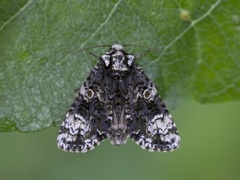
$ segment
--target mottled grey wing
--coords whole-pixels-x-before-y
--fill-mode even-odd
[[[106,132],[108,126],[105,121],[106,117],[105,116],[104,104],[100,101],[101,97],[101,85],[98,83],[102,82],[103,74],[100,67],[99,63],[91,72],[81,88],[78,90],[78,95],[68,111],[62,124],[57,138],[57,144],[59,148],[65,151],[76,152],[85,152],[92,149],[107,137]]]
[[[156,89],[154,85],[145,74],[139,67],[135,66],[135,67],[132,79],[133,85],[134,99],[135,103],[134,104],[134,112],[132,126],[130,127],[131,131],[131,138],[139,145],[144,149],[151,151],[158,151],[163,152],[172,151],[178,148],[180,141],[180,137],[178,131],[174,122],[170,114],[161,98],[158,94]]]

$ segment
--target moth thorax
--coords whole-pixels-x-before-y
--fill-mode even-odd
[[[123,50],[123,46],[119,44],[115,44],[113,45],[112,45],[111,49],[114,50]]]
[[[112,70],[115,71],[127,71],[129,69],[126,62],[125,56],[119,51],[117,53],[112,55]]]

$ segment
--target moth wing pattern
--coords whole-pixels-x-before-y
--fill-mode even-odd
[[[151,151],[155,151],[164,152],[172,151],[178,148],[180,141],[180,137],[178,131],[174,122],[171,115],[167,109],[159,94],[158,94],[155,86],[149,79],[143,71],[143,70],[136,65],[133,76],[132,82],[135,82],[133,88],[135,103],[134,107],[135,115],[134,119],[135,123],[133,123],[132,128],[131,138],[139,145],[144,149]]]
[[[62,122],[60,130],[58,134],[57,140],[57,144],[59,148],[65,151],[76,152],[85,152],[92,149],[107,137],[104,128],[103,130],[104,125],[102,122],[102,115],[104,111],[102,103],[99,99],[99,95],[100,91],[99,87],[99,82],[101,82],[102,74],[98,63],[97,65],[90,73],[90,74],[80,89],[79,88],[78,94],[67,113],[63,122]]]
[[[155,86],[146,75],[143,71],[135,62],[136,57],[123,50],[123,45],[115,44],[111,46],[110,50],[101,56],[97,65],[92,70],[80,89],[76,98],[68,111],[62,124],[57,139],[57,144],[60,149],[71,152],[85,152],[92,149],[107,137],[113,145],[122,145],[126,143],[129,136],[139,145],[144,149],[151,151],[166,152],[173,151],[179,147],[180,137],[175,124],[170,114],[158,93]]]

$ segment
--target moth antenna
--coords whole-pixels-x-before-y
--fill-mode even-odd
[[[98,45],[94,46],[91,46],[84,48],[71,52],[73,54],[83,51],[90,49],[102,47],[111,47],[111,45]],[[96,56],[95,54],[94,56]]]
[[[148,47],[150,46],[139,45],[135,45],[132,44],[128,45],[123,45],[123,47],[126,46],[131,46],[136,47],[147,48],[149,49],[139,54],[136,54],[135,57],[138,58],[139,58],[145,55],[151,51],[156,51],[159,49]],[[113,45],[98,45],[94,46],[91,46],[84,48],[71,52],[71,54],[80,53],[78,52],[84,51],[90,49],[102,47],[110,47]],[[90,53],[92,55],[98,59],[98,56],[96,54]]]
[[[152,49],[148,49],[150,50],[147,50],[139,54],[137,54],[134,56],[136,59],[140,58],[145,55],[149,53],[151,50],[152,52]]]
[[[149,46],[139,45],[135,45],[131,44],[129,45],[122,45],[125,46],[131,46],[136,47],[147,48],[147,50],[142,52],[142,53],[134,55],[136,57],[134,58],[138,58],[137,59],[142,57],[143,56],[147,54],[151,51],[158,51],[158,49],[156,48],[152,48]]]
[[[128,46],[139,47],[143,48],[154,49],[149,46],[139,45],[129,44],[125,44],[127,45],[121,45],[124,47]]]
[[[93,53],[94,52],[90,52],[88,53],[97,59],[99,59],[99,56]]]

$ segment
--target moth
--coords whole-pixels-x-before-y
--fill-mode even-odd
[[[151,151],[166,152],[175,150],[179,147],[180,137],[175,124],[170,114],[158,93],[154,84],[149,79],[140,67],[135,63],[135,56],[130,54],[124,50],[123,46],[118,44],[113,44],[108,52],[100,56],[99,61],[95,67],[91,71],[87,78],[79,89],[78,94],[67,113],[60,129],[57,139],[57,146],[64,151],[71,152],[80,152],[84,153],[98,145],[105,139],[109,139],[112,144],[119,146],[125,144],[129,137],[144,149]]]

